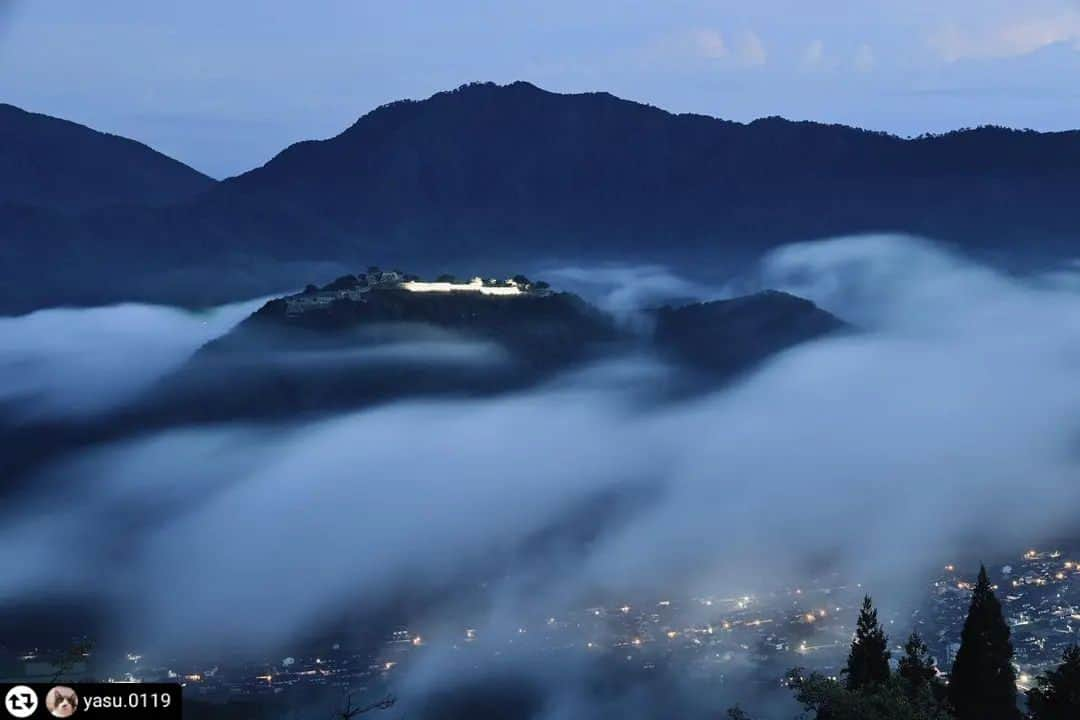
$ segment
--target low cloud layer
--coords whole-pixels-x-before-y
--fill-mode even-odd
[[[1080,296],[1068,270],[1051,279],[1010,277],[947,254],[928,242],[896,237],[858,237],[786,246],[762,261],[763,284],[803,295],[862,327],[864,333],[805,344],[778,356],[732,387],[673,403],[653,404],[647,391],[670,370],[642,360],[600,365],[533,390],[489,399],[401,402],[291,426],[178,428],[87,452],[45,471],[50,488],[74,477],[83,490],[46,497],[3,524],[0,547],[10,572],[0,589],[4,600],[49,593],[88,593],[115,611],[119,628],[168,648],[223,645],[256,650],[292,640],[342,608],[378,608],[389,596],[445,586],[506,554],[517,557],[488,588],[491,625],[511,625],[513,609],[573,606],[599,590],[614,598],[636,591],[740,592],[796,578],[821,557],[873,590],[888,608],[911,603],[920,573],[964,551],[990,555],[1053,533],[1075,531],[1077,439],[1080,417]],[[588,543],[567,546],[535,568],[512,551],[569,517],[597,531]],[[629,505],[591,501],[624,492],[644,499]],[[62,575],[44,569],[74,560],[78,571]],[[565,707],[575,703],[563,677]],[[614,295],[608,307],[634,305]]]
[[[565,266],[544,270],[541,274],[546,278],[550,278],[559,288],[580,294],[608,312],[623,314],[668,303],[707,299],[712,299],[718,295],[718,290],[705,284],[687,279],[674,272],[669,268],[658,265],[623,265],[613,264],[600,267]]]
[[[17,317],[0,318],[0,401],[17,404],[19,417],[85,416],[121,405],[186,360],[202,344],[222,334],[263,304],[262,298],[197,312],[161,306],[131,304],[85,309],[48,309]]]

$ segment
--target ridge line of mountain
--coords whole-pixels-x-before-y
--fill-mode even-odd
[[[168,204],[91,207],[82,196],[68,212],[13,205],[10,187],[28,188],[18,173],[0,181],[0,312],[21,312],[58,304],[84,305],[130,300],[199,305],[281,291],[305,264],[346,267],[366,258],[391,256],[422,271],[469,268],[500,276],[508,268],[537,268],[563,257],[582,263],[619,259],[666,264],[677,269],[738,266],[779,245],[835,235],[889,232],[928,236],[964,251],[1026,264],[1075,256],[1080,217],[1074,199],[1080,192],[1080,132],[1047,134],[986,128],[912,140],[841,126],[767,119],[741,124],[698,115],[679,115],[604,93],[557,94],[520,82],[502,86],[484,82],[371,111],[333,138],[293,144],[260,167]],[[73,193],[99,189],[100,182],[75,182]]]

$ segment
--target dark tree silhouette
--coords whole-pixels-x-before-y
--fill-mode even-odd
[[[866,688],[883,683],[889,678],[890,672],[888,663],[890,655],[887,645],[887,637],[877,618],[877,612],[872,603],[871,597],[867,595],[864,599],[857,624],[856,632],[846,666],[846,686],[850,691]]]
[[[750,715],[743,710],[737,703],[736,705],[727,709],[726,716],[728,720],[752,720]]]
[[[927,646],[918,633],[913,631],[904,647],[905,652],[898,664],[898,674],[907,684],[909,688],[909,693],[913,698],[925,690],[930,690],[935,697],[940,697],[943,686],[938,679],[938,674],[935,660],[929,653]]]
[[[79,662],[83,662],[88,655],[93,651],[94,642],[84,639],[74,643],[57,659],[56,666],[56,670],[51,680],[52,683],[57,683],[66,675],[72,672]]]
[[[1016,701],[1016,676],[1011,662],[1014,652],[1010,639],[1010,632],[1002,614],[1001,606],[995,595],[984,566],[981,566],[978,578],[962,633],[961,644],[950,674],[949,697],[958,720],[1014,720],[1020,717]]]
[[[389,709],[396,704],[396,697],[389,696],[364,706],[353,706],[353,696],[351,692],[346,694],[343,708],[334,716],[343,720],[347,720],[370,712]]]
[[[1030,716],[1034,720],[1074,720],[1080,717],[1080,645],[1073,644],[1064,652],[1062,664],[1057,668],[1039,676],[1036,681],[1037,686],[1027,692]]]
[[[795,700],[804,707],[803,718],[812,717],[816,720],[952,720],[947,711],[926,692],[915,698],[909,697],[905,682],[896,675],[888,676],[884,682],[851,691],[835,680],[817,673],[805,674],[799,668],[788,673],[787,684],[795,694]]]

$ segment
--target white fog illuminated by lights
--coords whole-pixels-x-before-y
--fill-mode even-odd
[[[825,555],[892,606],[911,601],[912,578],[961,543],[990,553],[1066,527],[1078,498],[1074,444],[1080,397],[1080,297],[1067,283],[1012,278],[949,255],[927,242],[893,237],[855,237],[789,246],[770,254],[761,267],[767,285],[801,294],[861,326],[864,332],[805,344],[775,357],[735,386],[672,403],[643,408],[639,393],[655,376],[656,366],[624,360],[523,392],[486,399],[399,402],[286,427],[181,427],[95,450],[45,472],[72,476],[101,488],[87,504],[73,509],[47,496],[0,532],[0,552],[23,571],[2,582],[6,600],[66,588],[125,609],[125,630],[153,637],[162,648],[210,642],[254,648],[285,641],[345,604],[374,607],[388,592],[439,584],[554,523],[591,495],[629,482],[654,488],[647,504],[570,558],[540,594],[518,595],[513,575],[492,586],[495,626],[515,608],[574,602],[584,588],[606,587],[615,598],[627,588],[732,591],[797,572],[807,556]],[[171,509],[131,539],[126,562],[111,561],[110,517],[120,508],[155,507],[163,497]],[[90,571],[49,572],[59,562]]]

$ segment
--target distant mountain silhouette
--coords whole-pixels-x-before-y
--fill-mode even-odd
[[[677,307],[665,307],[656,312],[655,342],[660,350],[694,367],[723,375],[739,372],[760,363],[763,359],[797,344],[851,328],[848,324],[806,299],[775,290],[769,290],[746,296]]]
[[[425,272],[471,268],[494,273],[550,258],[643,260],[700,263],[751,257],[776,244],[854,232],[895,231],[925,235],[972,250],[1024,258],[1074,255],[1080,220],[1075,199],[1080,191],[1080,132],[1047,133],[983,128],[909,140],[843,126],[765,118],[745,125],[697,115],[678,115],[603,93],[555,94],[519,81],[509,85],[473,84],[420,101],[404,101],[381,106],[332,139],[295,143],[261,167],[215,185],[192,201],[157,209],[96,209],[72,219],[22,209],[0,209],[0,260],[7,271],[0,279],[0,308],[10,310],[67,302],[96,302],[122,297],[199,303],[237,296],[240,277],[245,291],[285,289],[280,278],[296,276],[267,270],[281,263],[340,262],[352,266],[391,257]]]
[[[133,140],[96,131],[78,124],[45,115],[27,112],[11,105],[0,104],[0,204],[25,205],[67,212],[78,212],[109,205],[165,205],[188,199],[210,188],[215,181],[185,165]]]

